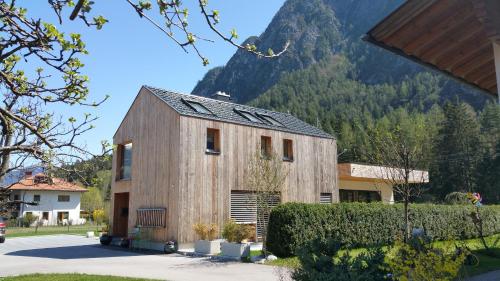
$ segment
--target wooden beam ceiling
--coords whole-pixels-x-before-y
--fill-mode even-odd
[[[429,67],[442,72],[454,78],[494,95],[498,92],[493,50],[492,45],[493,40],[500,40],[500,0],[408,0],[394,12],[369,31],[365,39],[370,42]]]

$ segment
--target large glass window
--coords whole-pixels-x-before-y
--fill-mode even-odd
[[[128,144],[121,145],[119,148],[120,167],[119,174],[119,179],[126,180],[131,178],[132,153],[132,143],[126,143]]]
[[[379,192],[377,191],[354,190],[348,190],[340,189],[339,191],[340,197],[340,201],[343,202],[377,202],[381,201],[381,197]]]

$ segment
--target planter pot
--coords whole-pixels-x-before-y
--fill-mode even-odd
[[[100,242],[101,244],[107,246],[108,244],[109,246],[112,241],[112,236],[106,235],[104,235],[100,237]]]
[[[217,240],[210,241],[206,240],[199,240],[195,242],[195,251],[197,254],[210,255],[215,255],[220,253],[221,246],[221,242]]]
[[[236,243],[222,242],[221,244],[221,248],[222,256],[229,259],[239,260],[243,257],[248,257],[250,254],[250,244],[240,243]]]
[[[95,235],[93,231],[90,231],[86,233],[86,237],[88,238],[92,238],[96,236]]]

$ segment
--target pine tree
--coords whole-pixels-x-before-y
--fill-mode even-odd
[[[445,118],[434,148],[435,159],[431,171],[431,180],[435,193],[439,195],[443,198],[447,194],[454,191],[469,192],[476,190],[476,174],[481,156],[482,146],[480,140],[480,126],[473,108],[464,103],[455,102],[446,104],[444,108],[444,114]]]

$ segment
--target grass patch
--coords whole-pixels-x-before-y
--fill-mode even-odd
[[[479,264],[475,265],[464,265],[461,272],[463,276],[472,276],[500,269],[500,245],[496,245],[497,248],[491,249],[494,253],[495,257],[486,254],[480,239],[467,239],[469,240],[451,241],[437,241],[433,243],[435,247],[442,248],[448,248],[450,251],[454,249],[456,244],[457,246],[465,245],[472,250],[473,254],[479,259]],[[300,260],[296,257],[290,257],[288,258],[279,258],[275,261],[267,262],[266,265],[281,266],[291,268],[296,268],[300,267]],[[351,249],[350,252],[353,257],[357,256],[362,253],[369,250],[366,248],[359,248],[355,249]],[[486,238],[488,245],[491,245],[500,238],[500,234],[494,235]],[[339,255],[341,255],[346,251],[339,251]],[[384,250],[388,250],[388,247],[383,247]]]
[[[48,235],[61,234],[65,234],[84,235],[90,231],[95,231],[102,228],[102,226],[98,227],[89,224],[89,225],[62,226],[49,226],[39,227],[37,231],[35,227],[23,228],[25,227],[8,227],[6,233],[6,238],[24,237],[31,236]]]
[[[32,274],[30,275],[24,275],[12,277],[0,277],[0,281],[40,281],[44,280],[59,281],[146,281],[146,280],[150,281],[153,279],[147,279],[131,278],[111,276],[99,275],[75,274]]]

